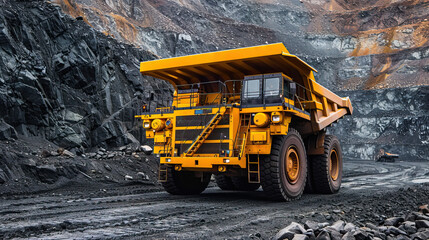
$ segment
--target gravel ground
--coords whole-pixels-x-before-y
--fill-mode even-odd
[[[138,183],[120,184],[95,183],[81,184],[73,183],[61,188],[37,194],[4,195],[0,201],[0,238],[69,239],[107,239],[111,238],[140,239],[200,239],[204,238],[215,239],[269,239],[275,236],[279,230],[293,222],[304,223],[309,220],[333,224],[338,220],[352,222],[357,226],[363,226],[368,223],[381,224],[389,217],[400,216],[416,210],[421,205],[429,203],[429,165],[423,162],[399,162],[393,163],[357,162],[350,161],[345,163],[345,174],[343,187],[338,195],[322,195],[306,194],[300,200],[291,202],[275,202],[266,200],[261,189],[255,192],[244,192],[222,191],[213,184],[200,196],[173,196],[161,191],[157,185],[143,185]]]

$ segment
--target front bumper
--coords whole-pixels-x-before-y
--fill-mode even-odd
[[[241,168],[246,168],[246,158],[239,159],[238,157],[160,157],[160,163],[163,164],[179,165],[183,168],[192,168],[211,169],[215,167],[222,166],[238,166]]]

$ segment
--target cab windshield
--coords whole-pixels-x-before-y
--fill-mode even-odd
[[[280,79],[276,77],[274,78],[267,78],[265,79],[264,94],[266,96],[277,96],[279,95],[280,85]]]
[[[245,99],[254,98],[259,98],[261,93],[260,92],[260,79],[253,79],[255,80],[250,80],[244,81],[244,97]]]

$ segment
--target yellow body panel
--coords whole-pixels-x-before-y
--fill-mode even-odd
[[[265,142],[267,141],[267,132],[265,131],[254,131],[256,132],[251,132],[250,137],[251,142],[257,142],[255,143],[262,142],[260,143]]]
[[[236,157],[216,157],[212,156],[210,157],[205,157],[160,157],[160,163],[163,164],[180,165],[184,168],[194,168],[211,169],[216,166],[237,166],[241,168],[246,168],[246,159],[240,159]],[[229,161],[227,164],[224,160],[229,159]],[[169,159],[169,161],[166,160]]]
[[[286,48],[282,43],[266,45],[205,53],[143,62],[140,65],[140,73],[168,81],[174,86],[185,84],[189,84],[207,81],[219,80],[224,81],[234,79],[242,79],[247,75],[260,74],[276,72],[286,72],[290,70],[289,64],[272,64],[279,62],[279,59],[288,63],[294,66],[302,71],[306,74],[316,70],[294,55],[290,54]]]

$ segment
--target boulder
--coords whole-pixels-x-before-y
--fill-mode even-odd
[[[146,154],[146,155],[150,155],[153,151],[152,147],[151,147],[147,145],[142,145],[140,148],[140,150]]]
[[[411,235],[410,237],[413,239],[420,240],[425,240],[429,239],[429,230],[423,230],[425,231],[420,231],[416,233]]]
[[[274,239],[292,239],[295,234],[302,234],[306,232],[305,228],[301,225],[295,222],[292,222],[291,224],[286,227],[282,229],[275,235]]]
[[[7,175],[6,174],[3,169],[0,168],[0,184],[1,184],[5,183],[8,179]]]
[[[413,234],[417,232],[416,223],[409,221],[405,221],[407,222],[404,222],[402,226],[403,226],[404,230],[409,234]]]
[[[17,139],[17,134],[15,129],[4,121],[3,119],[0,119],[0,140],[6,140]]]
[[[427,220],[416,220],[415,223],[416,228],[418,229],[425,228],[429,228],[429,221]]]
[[[303,234],[295,234],[292,240],[309,240],[309,237],[307,235]]]
[[[37,175],[40,181],[44,183],[52,184],[56,182],[57,181],[59,176],[58,175],[57,169],[55,166],[51,165],[41,165],[43,166],[38,166],[36,172],[37,170]]]
[[[347,223],[344,227],[344,231],[350,232],[351,231],[356,229],[356,226],[352,223]]]
[[[320,232],[316,238],[316,240],[331,240],[331,238],[329,232],[328,232],[325,230],[324,230]]]
[[[386,234],[401,235],[401,234],[403,235],[407,235],[407,233],[406,232],[399,229],[393,226],[388,226],[387,229]]]
[[[353,233],[353,235],[356,240],[369,240],[368,237],[368,233],[365,232],[358,229]]]
[[[424,205],[423,205],[419,207],[419,212],[424,213],[422,214],[426,214],[429,213],[429,209],[428,204]]]
[[[341,240],[355,240],[355,237],[354,237],[352,232],[348,232],[346,233],[342,236]]]
[[[334,223],[334,224],[327,228],[331,228],[337,231],[338,232],[342,232],[340,231],[344,230],[345,224],[345,222],[341,220],[338,220],[338,221]]]
[[[305,229],[311,229],[315,231],[320,229],[318,223],[314,221],[308,220],[307,220],[304,225]]]
[[[384,221],[384,225],[387,226],[395,226],[395,227],[399,226],[400,223],[404,222],[404,218],[402,217],[391,217],[393,218],[389,218]]]

